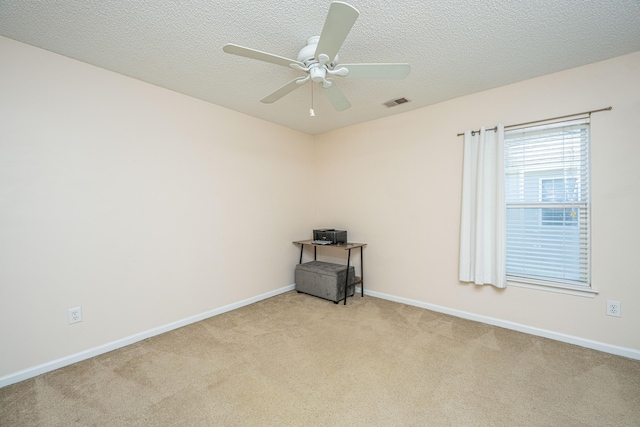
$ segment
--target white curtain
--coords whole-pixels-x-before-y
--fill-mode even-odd
[[[471,282],[479,285],[490,284],[500,288],[506,287],[506,217],[504,171],[504,125],[498,125],[495,131],[481,128],[479,132],[466,131],[464,135],[464,157],[460,249],[459,280],[465,282]]]

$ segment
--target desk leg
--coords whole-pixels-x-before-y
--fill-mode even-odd
[[[344,290],[344,305],[346,305],[347,299],[347,293],[349,278],[348,276],[349,272],[350,257],[351,249],[348,249],[348,255],[347,266]]]
[[[301,247],[300,258],[299,264],[302,264],[302,260],[304,247],[304,244],[300,244]]]
[[[361,263],[360,261],[361,267],[361,291],[361,297],[365,296],[364,295],[364,277],[363,258],[363,248],[361,245],[360,249],[360,253]]]
[[[317,246],[314,246],[314,261],[318,260],[317,259]]]

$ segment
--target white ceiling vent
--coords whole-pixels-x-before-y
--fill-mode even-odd
[[[383,104],[384,105],[388,107],[392,107],[409,102],[411,102],[409,100],[403,97],[401,98],[400,98],[388,101]]]

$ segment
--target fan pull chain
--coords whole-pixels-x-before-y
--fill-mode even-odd
[[[313,99],[314,94],[313,87],[314,85],[312,81],[311,84],[311,104],[310,113],[310,117],[315,117],[315,113],[313,108],[314,104]]]

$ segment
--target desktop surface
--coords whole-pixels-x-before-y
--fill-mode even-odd
[[[313,239],[307,239],[309,240],[295,241],[292,243],[296,244],[309,245],[314,246],[329,247],[345,249],[345,250],[360,247],[366,246],[366,243],[358,243],[352,242],[332,244],[318,243],[313,243]]]

